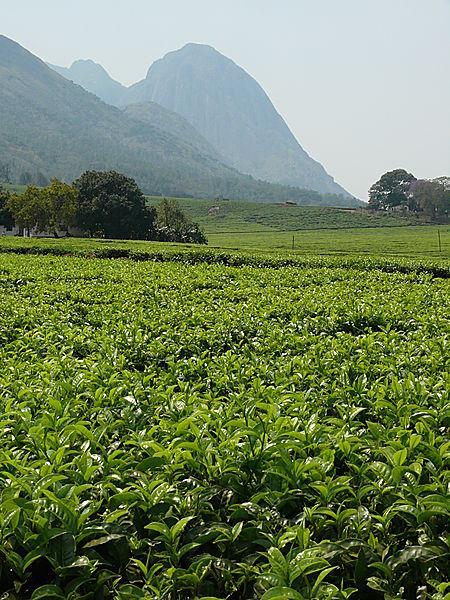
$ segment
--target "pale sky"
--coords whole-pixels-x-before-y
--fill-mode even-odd
[[[142,79],[153,61],[189,42],[208,43],[236,62],[260,83],[305,150],[323,165],[335,180],[356,196],[366,199],[368,188],[387,170],[405,168],[419,177],[428,178],[450,174],[450,0],[0,0],[0,32],[16,41],[46,61],[67,67],[76,59],[89,58],[103,65],[113,78],[127,85]]]

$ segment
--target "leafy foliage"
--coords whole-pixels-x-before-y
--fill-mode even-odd
[[[369,194],[369,207],[383,210],[401,205],[407,205],[409,190],[412,182],[416,181],[416,178],[410,173],[403,169],[397,169],[383,174],[379,180],[370,187]]]
[[[206,244],[208,240],[197,223],[193,223],[189,217],[182,211],[177,201],[173,199],[163,198],[157,209],[156,216],[157,236],[160,241],[164,241]]]
[[[416,212],[424,212],[432,219],[442,219],[447,220],[450,209],[450,178],[442,177],[431,180],[418,180],[411,174],[402,169],[398,169],[384,174],[369,190],[369,208],[383,210],[391,209],[397,207]]]
[[[0,589],[12,598],[84,598],[263,599],[288,598],[444,598],[448,584],[448,386],[448,281],[415,271],[385,273],[368,260],[359,265],[321,258],[313,268],[285,264],[284,268],[224,265],[220,262],[188,264],[179,256],[166,263],[2,254],[0,258],[0,410],[1,418]]]
[[[49,208],[42,190],[36,186],[28,185],[22,194],[13,194],[8,198],[7,207],[13,217],[15,223],[18,227],[26,229],[29,233],[32,228],[36,228],[39,232],[44,230],[48,227],[50,217]]]
[[[68,230],[77,224],[77,218],[78,196],[76,188],[65,183],[63,183],[54,178],[48,186],[42,190],[43,199],[48,208],[48,228],[56,232],[58,230]]]
[[[153,222],[155,217],[155,212],[153,208],[147,208],[144,196],[134,180],[114,171],[105,172],[87,171],[73,183],[78,192],[77,223],[83,231],[88,231],[90,235],[104,236],[108,238],[143,239],[151,239],[155,237]]]
[[[414,210],[424,212],[431,218],[447,217],[450,210],[450,180],[447,176],[431,180],[419,180],[413,183],[410,190],[411,196],[410,204]]]
[[[145,198],[134,180],[114,171],[104,172],[88,171],[70,186],[53,178],[50,185],[42,189],[28,185],[21,195],[0,191],[0,211],[4,207],[1,218],[8,224],[16,223],[19,227],[40,232],[53,232],[56,238],[59,230],[66,233],[74,227],[90,236],[105,237],[112,239],[158,239],[162,241],[173,241],[206,244],[207,240],[200,227],[184,214],[175,201],[163,199],[157,213],[154,207],[148,206]]]
[[[11,194],[6,190],[0,186],[0,226],[3,226],[10,230],[14,225],[14,219],[8,207],[8,202]]]

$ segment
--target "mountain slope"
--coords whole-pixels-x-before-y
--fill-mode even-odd
[[[211,47],[197,44],[189,44],[179,50],[169,53],[150,67],[146,79],[128,88],[122,98],[122,103],[133,103],[151,100],[185,117],[232,166],[259,179],[318,190],[327,193],[347,194],[328,174],[323,167],[306,153],[297,141],[282,118],[277,112],[261,86],[241,68]]]
[[[226,181],[231,180],[239,187],[239,181],[246,179],[205,153],[193,143],[188,144],[169,132],[129,117],[123,111],[103,103],[98,98],[60,76],[45,65],[42,61],[8,38],[0,35],[0,160],[9,164],[12,176],[17,178],[21,171],[42,172],[48,177],[57,176],[70,182],[86,169],[117,169],[135,177],[147,192],[159,194],[213,196],[227,190]]]
[[[161,109],[150,118],[151,108],[141,121],[130,115],[133,109],[122,110],[106,104],[94,95],[62,77],[48,67],[39,59],[10,39],[0,35],[0,163],[7,164],[12,179],[17,180],[21,171],[42,172],[47,178],[55,176],[70,182],[87,169],[103,170],[115,169],[135,178],[144,191],[150,194],[212,198],[219,196],[263,202],[293,200],[303,204],[344,205],[351,206],[357,203],[353,198],[323,197],[315,192],[266,183],[242,174],[220,162],[216,155],[208,154],[208,145],[200,136],[180,135],[182,119],[174,115],[163,128],[165,110]],[[150,123],[152,119],[160,125],[156,126]]]
[[[133,104],[127,105],[121,108],[126,115],[137,120],[148,123],[175,136],[180,140],[196,149],[201,151],[207,155],[216,158],[217,161],[226,162],[219,154],[198,132],[189,122],[180,115],[169,110],[154,102],[145,102],[143,103]]]
[[[120,103],[122,97],[127,88],[110,77],[106,70],[99,64],[91,60],[77,60],[69,68],[61,67],[47,63],[49,67],[57,72],[61,75],[93,93],[108,104],[116,106]]]

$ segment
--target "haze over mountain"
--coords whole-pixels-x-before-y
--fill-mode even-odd
[[[191,43],[153,63],[150,68],[145,79],[127,88],[123,86],[118,94],[120,84],[111,79],[101,67],[95,73],[92,64],[77,61],[70,69],[70,75],[60,72],[96,94],[106,102],[116,104],[142,103],[148,101],[153,101],[182,116],[210,143],[229,165],[242,172],[263,180],[311,189],[324,193],[348,194],[325,170],[321,164],[311,158],[302,148],[259,84],[240,67],[210,46]]]
[[[169,53],[150,67],[146,79],[130,87],[122,98],[122,103],[139,102],[150,100],[184,116],[236,169],[260,179],[332,193],[346,193],[326,172],[324,168],[304,151],[274,107],[267,95],[258,83],[240,67],[210,46],[195,44],[188,44],[179,50]]]
[[[122,110],[104,103],[94,95],[59,75],[38,58],[8,38],[0,35],[0,162],[9,164],[11,176],[16,180],[22,171],[41,172],[48,178],[56,176],[70,182],[87,169],[105,170],[114,169],[134,177],[147,193],[157,194],[214,197],[220,195],[238,199],[253,199],[264,201],[291,199],[307,204],[355,204],[354,199],[324,198],[314,192],[268,184],[241,174],[219,161],[215,152],[209,154],[208,143],[197,133],[193,135],[190,125],[177,115],[170,115],[166,109],[148,106],[138,121],[134,116],[143,109],[132,107]]]
[[[0,36],[0,161],[9,163],[14,176],[25,170],[33,173],[40,170],[46,177],[57,176],[70,182],[87,169],[117,169],[135,177],[146,190],[153,193],[205,195],[211,197],[224,183],[224,179],[244,178],[195,146],[194,140],[187,144],[169,132],[129,117],[122,110],[106,104],[89,92],[65,79],[46,66],[42,61],[8,38]]]
[[[160,105],[154,102],[143,102],[145,103],[129,104],[120,108],[127,116],[150,124],[173,135],[188,145],[221,162],[226,163],[224,159],[188,121],[180,115],[167,109]]]
[[[119,105],[126,88],[110,77],[106,70],[99,64],[91,60],[77,60],[69,68],[61,67],[47,63],[48,66],[66,78],[83,87],[87,90],[95,94],[105,102],[112,105]]]

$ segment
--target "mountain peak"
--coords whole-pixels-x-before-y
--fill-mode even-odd
[[[322,165],[310,157],[302,148],[258,82],[243,69],[211,46],[191,42],[177,50],[170,52],[152,64],[144,80],[130,87],[122,98],[122,104],[153,101],[182,116],[200,132],[203,136],[230,165],[240,171],[262,180],[306,188],[325,193],[349,195],[325,170]]]
[[[188,43],[183,46],[183,47],[176,51],[174,52],[192,51],[209,52],[213,52],[219,54],[221,54],[212,46],[207,44],[203,44],[194,42],[188,42]]]
[[[91,59],[77,59],[71,64],[70,70],[86,68],[104,73],[108,74],[107,73],[103,66],[96,62]]]
[[[47,63],[48,66],[61,75],[86,89],[96,95],[105,102],[112,105],[118,105],[122,96],[127,88],[113,79],[111,77],[102,65],[90,59],[77,59],[69,68],[61,67]]]
[[[155,61],[150,67],[147,73],[147,77],[151,76],[152,71],[161,63],[176,64],[182,65],[191,63],[203,68],[209,68],[213,65],[219,65],[222,61],[222,64],[228,62],[234,65],[233,62],[218,51],[211,45],[189,42],[179,49],[168,52],[162,58]]]

